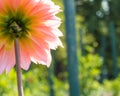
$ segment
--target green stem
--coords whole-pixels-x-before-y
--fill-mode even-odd
[[[20,60],[20,52],[19,45],[17,37],[14,42],[15,52],[16,66],[17,75],[17,79],[18,93],[19,95],[17,96],[24,96],[23,92],[22,79],[21,73]]]

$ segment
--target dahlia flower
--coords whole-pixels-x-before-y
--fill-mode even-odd
[[[8,73],[14,66],[16,61],[15,59],[14,44],[14,40],[17,38],[19,40],[20,52],[20,63],[21,68],[25,70],[29,69],[29,68],[31,61],[35,63],[46,65],[48,67],[49,67],[51,62],[51,58],[50,49],[56,49],[58,45],[59,46],[62,46],[62,44],[59,38],[62,34],[58,28],[59,27],[61,22],[59,18],[55,16],[55,15],[61,11],[59,7],[60,6],[55,5],[51,0],[0,0],[0,74],[4,71],[6,71]]]

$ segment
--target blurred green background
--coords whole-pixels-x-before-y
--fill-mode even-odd
[[[78,69],[78,74],[73,75],[77,75],[78,79],[79,87],[79,96],[115,96],[120,96],[120,72],[120,42],[119,38],[120,34],[120,12],[119,10],[120,8],[119,3],[120,5],[120,0],[71,0],[68,2],[74,2],[75,6],[75,10],[74,11],[76,12],[75,17],[76,38],[74,37],[76,41],[77,46],[75,50],[77,51],[77,59],[78,64],[76,65]],[[53,59],[52,63],[49,69],[42,65],[31,64],[30,70],[26,71],[22,70],[22,74],[24,91],[25,96],[71,96],[69,87],[70,87],[69,81],[70,81],[68,77],[69,76],[68,67],[69,66],[67,56],[67,52],[68,52],[66,47],[68,42],[66,38],[67,35],[65,27],[65,14],[64,9],[67,7],[73,7],[71,6],[66,6],[65,8],[65,0],[53,0],[54,2],[60,6],[63,11],[57,15],[62,19],[62,25],[60,26],[60,30],[62,31],[64,35],[61,39],[63,43],[64,47],[65,48],[60,48],[60,47],[55,51],[51,51]],[[17,96],[17,92],[16,73],[15,69],[12,69],[9,74],[3,73],[0,77],[0,96]],[[75,94],[74,96],[78,96],[78,95]],[[66,13],[67,15],[67,10]]]

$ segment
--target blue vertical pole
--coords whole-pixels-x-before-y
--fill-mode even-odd
[[[48,70],[48,80],[50,92],[49,96],[54,96],[54,90],[53,85],[54,87],[53,76],[52,69],[50,67]]]
[[[70,88],[70,96],[80,96],[78,78],[78,64],[77,55],[76,50],[77,52],[76,41],[76,37],[75,22],[75,11],[74,0],[64,0],[65,13],[65,17],[66,23],[65,21],[66,25],[66,37],[67,45],[67,49],[68,63],[67,61],[68,65],[68,70],[69,76],[68,76]]]
[[[115,31],[115,27],[113,26],[115,26],[113,21],[111,21],[109,27],[110,34],[111,40],[112,53],[113,63],[114,77],[114,78],[117,77],[118,73],[118,69],[117,60],[117,49],[116,40]]]
[[[53,79],[54,75],[54,71],[55,59],[55,53],[56,52],[52,51],[52,58],[53,56],[52,65],[51,64],[50,68],[48,68],[48,77],[49,89],[50,93],[49,96],[55,96],[54,87],[54,83]]]

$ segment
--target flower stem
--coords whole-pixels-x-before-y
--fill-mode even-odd
[[[19,95],[17,96],[24,96],[23,92],[22,79],[21,73],[20,60],[20,51],[19,47],[18,38],[16,38],[14,42],[15,52],[16,65],[17,79],[18,93]]]

